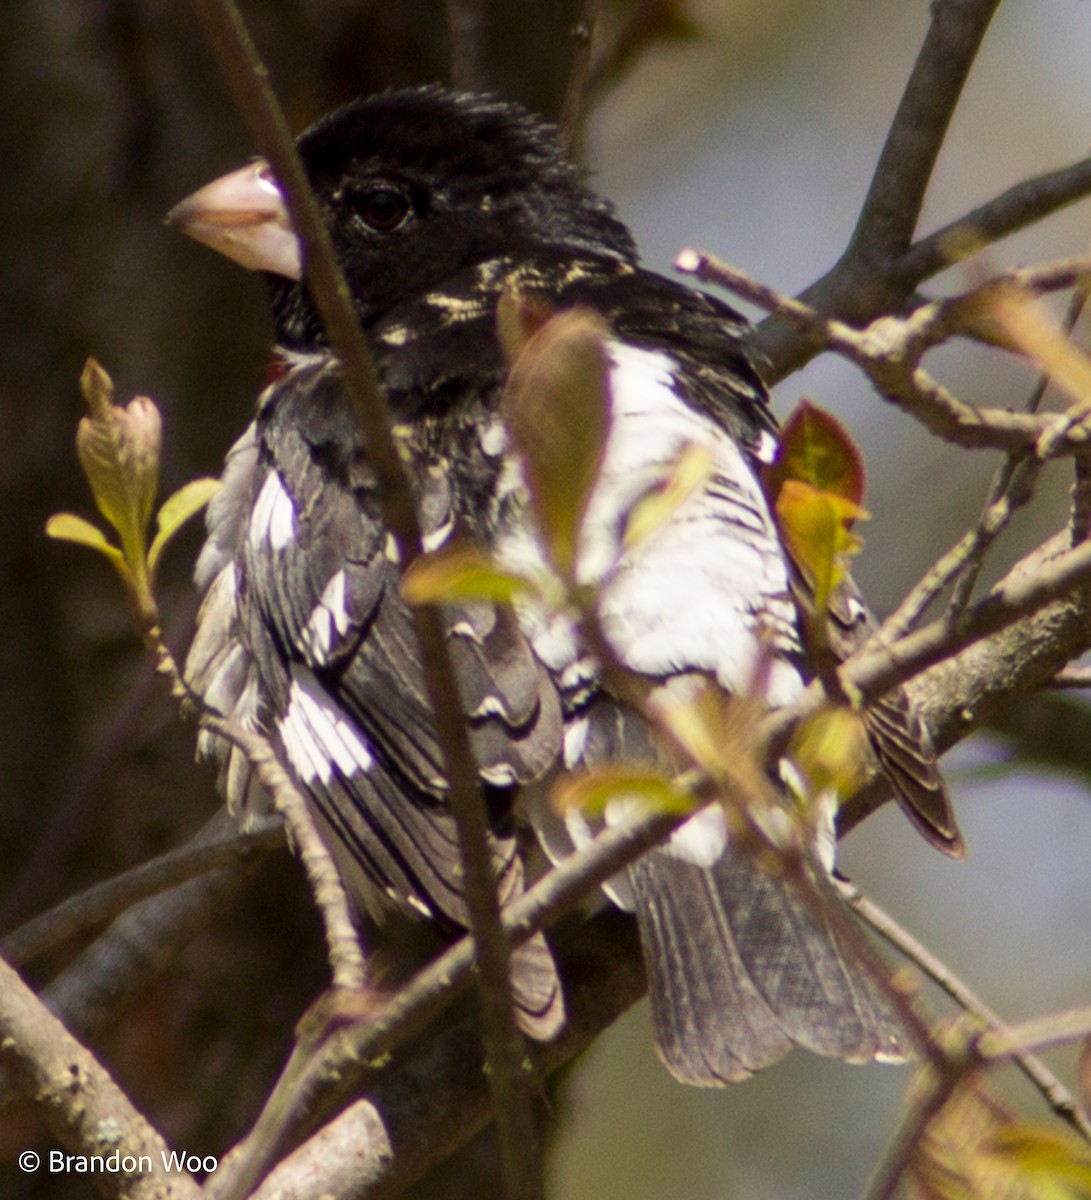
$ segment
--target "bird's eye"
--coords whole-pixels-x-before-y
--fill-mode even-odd
[[[397,228],[405,221],[410,209],[409,199],[401,192],[388,187],[379,187],[364,193],[357,202],[357,210],[360,217],[371,229],[380,232],[389,232]]]

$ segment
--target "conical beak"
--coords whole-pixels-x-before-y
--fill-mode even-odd
[[[282,193],[272,178],[267,163],[258,160],[205,186],[175,206],[166,217],[167,223],[249,269],[272,272],[299,281],[302,277],[301,244],[292,228]]]

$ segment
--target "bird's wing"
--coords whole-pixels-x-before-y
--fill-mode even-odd
[[[348,885],[372,912],[391,902],[455,928],[467,925],[456,827],[446,800],[446,782],[410,613],[398,590],[398,568],[378,513],[375,480],[366,462],[336,367],[329,360],[293,371],[266,392],[244,470],[236,470],[234,500],[221,500],[209,543],[234,544],[235,556],[209,554],[205,572],[213,575],[188,669],[192,685],[225,711],[272,731],[316,811]],[[523,866],[508,810],[508,789],[550,767],[560,748],[561,720],[556,692],[507,613],[476,603],[447,615],[452,652],[484,781],[493,785],[492,854],[502,903],[514,898],[523,888]],[[562,1020],[557,982],[545,944],[537,938],[520,951],[515,969],[517,992],[526,1025],[549,1037]],[[428,536],[451,526],[450,488],[439,468],[426,475],[421,503]],[[227,783],[237,805],[253,786],[239,758],[229,758]]]

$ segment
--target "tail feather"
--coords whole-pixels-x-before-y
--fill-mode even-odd
[[[747,853],[729,849],[710,870],[659,850],[646,856],[630,869],[637,900],[636,909],[648,972],[654,1030],[661,1057],[677,1079],[693,1084],[716,1085],[740,1080],[779,1060],[793,1044],[846,1061],[901,1060],[907,1055],[899,1021],[827,920],[815,915],[787,881],[765,872]]]
[[[561,1031],[565,1022],[565,1008],[563,995],[553,956],[543,935],[539,933],[515,950],[511,960],[511,978],[519,1026],[526,1035],[537,1041],[549,1041]]]

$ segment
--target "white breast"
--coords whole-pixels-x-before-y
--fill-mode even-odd
[[[761,644],[772,646],[775,655],[766,698],[774,707],[790,702],[803,687],[797,669],[784,655],[798,648],[794,606],[788,591],[787,569],[764,495],[745,455],[722,427],[681,400],[674,387],[675,365],[667,354],[609,343],[612,419],[599,480],[589,502],[579,548],[577,574],[581,583],[602,586],[599,615],[619,659],[636,672],[659,677],[692,670],[710,671],[729,692],[749,686]],[[629,550],[622,547],[625,514],[648,489],[665,483],[687,445],[705,447],[712,463],[706,479],[648,539]],[[571,619],[534,603],[525,607],[520,617],[539,657],[560,674],[579,659]],[[529,522],[525,517],[499,539],[499,559],[508,567],[543,569],[543,559]]]

